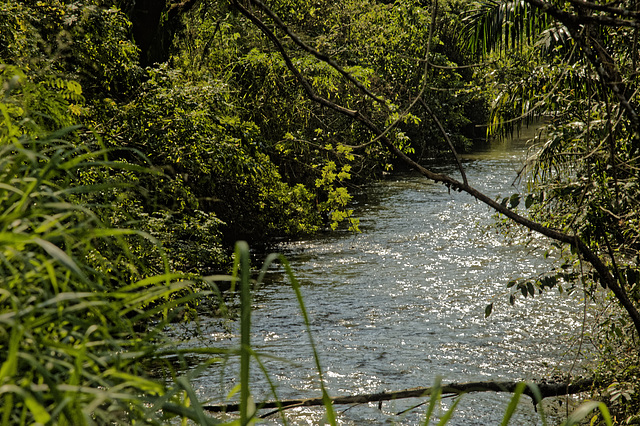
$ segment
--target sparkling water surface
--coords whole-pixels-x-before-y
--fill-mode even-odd
[[[578,296],[559,295],[555,290],[528,300],[520,297],[513,308],[508,304],[508,280],[535,275],[556,267],[557,259],[543,257],[546,240],[540,239],[528,248],[516,243],[525,239],[520,233],[515,242],[496,232],[494,213],[468,195],[452,192],[417,175],[404,175],[372,185],[356,197],[355,213],[360,219],[362,233],[331,232],[306,240],[283,244],[276,249],[287,256],[300,283],[327,387],[331,396],[399,390],[432,385],[438,376],[443,383],[497,380],[535,380],[555,372],[580,371],[573,365],[575,348],[583,319],[583,303]],[[299,306],[282,268],[273,266],[266,282],[255,292],[251,337],[280,399],[320,397],[318,374]],[[523,141],[508,141],[464,158],[464,165],[470,184],[492,196],[508,196],[521,190],[514,182],[526,152]],[[422,424],[427,404],[398,414],[425,401],[409,399],[375,404],[336,407],[340,424]],[[465,394],[449,425],[499,425],[511,394]],[[236,347],[239,341],[238,325],[204,316],[179,343],[182,347]],[[220,402],[237,383],[238,360],[230,359],[198,373],[192,384],[203,401]],[[289,424],[320,424],[323,420],[323,409],[300,408],[286,411]],[[252,393],[256,401],[274,399],[271,386],[256,363],[252,367]],[[528,397],[524,396],[511,425],[542,424]],[[457,175],[454,165],[443,165],[438,171]],[[493,314],[485,319],[485,306],[494,302]],[[277,414],[267,418],[267,422],[282,423]],[[444,409],[452,402],[449,398],[443,402]]]

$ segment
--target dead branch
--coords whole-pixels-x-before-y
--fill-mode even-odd
[[[403,390],[368,394],[341,396],[331,398],[331,402],[335,405],[356,404],[397,400],[401,399],[429,397],[439,389],[443,396],[452,395],[460,395],[473,392],[502,392],[513,393],[519,382],[509,381],[489,381],[484,382],[452,383],[438,387],[421,387]],[[594,385],[593,379],[581,379],[571,383],[564,382],[538,383],[531,383],[524,393],[532,398],[532,402],[536,405],[545,398],[579,393],[591,390]],[[261,402],[255,406],[259,409],[288,409],[298,407],[320,406],[324,404],[323,399],[319,397],[306,399],[291,399]],[[235,403],[227,404],[204,405],[203,409],[212,412],[234,412],[239,410],[239,404]],[[537,387],[539,391],[540,400],[531,389]]]

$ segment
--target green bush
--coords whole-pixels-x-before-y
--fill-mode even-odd
[[[313,195],[303,187],[286,185],[270,158],[261,151],[262,140],[259,129],[252,123],[240,119],[228,105],[229,91],[225,84],[217,80],[191,82],[178,72],[161,68],[150,71],[149,80],[142,86],[139,96],[121,108],[106,101],[100,114],[106,117],[113,116],[104,130],[106,143],[116,150],[121,159],[133,163],[140,161],[140,157],[131,154],[134,150],[145,154],[153,166],[162,173],[142,177],[140,182],[151,198],[144,202],[145,214],[184,215],[194,219],[203,212],[219,219],[218,225],[229,242],[244,238],[258,240],[278,235],[297,235],[317,229],[318,215],[312,203]]]
[[[0,0],[0,37],[7,42],[0,45],[0,61],[37,71],[48,80],[74,80],[80,83],[87,98],[94,99],[106,96],[127,97],[136,86],[143,72],[138,66],[138,51],[134,43],[129,39],[130,23],[122,12],[114,8],[105,7],[103,2],[89,0],[70,2],[59,0],[42,1],[28,0],[17,2],[10,0]]]

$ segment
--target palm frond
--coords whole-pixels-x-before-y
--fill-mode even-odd
[[[467,15],[463,19],[464,26],[461,35],[462,39],[461,43],[474,57],[483,57],[496,50],[506,51],[519,46],[533,43],[540,34],[549,27],[550,22],[546,15],[537,8],[533,8],[523,0],[506,1],[494,0],[485,0],[478,3],[477,7],[470,9]]]

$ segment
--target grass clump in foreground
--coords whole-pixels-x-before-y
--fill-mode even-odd
[[[147,367],[154,359],[162,361],[167,351],[159,334],[173,309],[200,295],[186,290],[191,284],[180,275],[172,274],[149,275],[143,262],[131,254],[129,242],[137,238],[149,238],[136,231],[110,228],[99,220],[96,209],[82,202],[84,194],[111,189],[103,183],[79,186],[78,174],[91,169],[113,169],[123,166],[106,160],[103,153],[90,151],[67,141],[75,129],[34,137],[23,134],[13,123],[4,105],[0,105],[3,120],[0,129],[0,425],[26,424],[71,425],[129,423],[162,424],[174,413],[203,422],[205,417],[191,401],[194,395],[187,380],[177,378],[171,386],[151,377]]]

